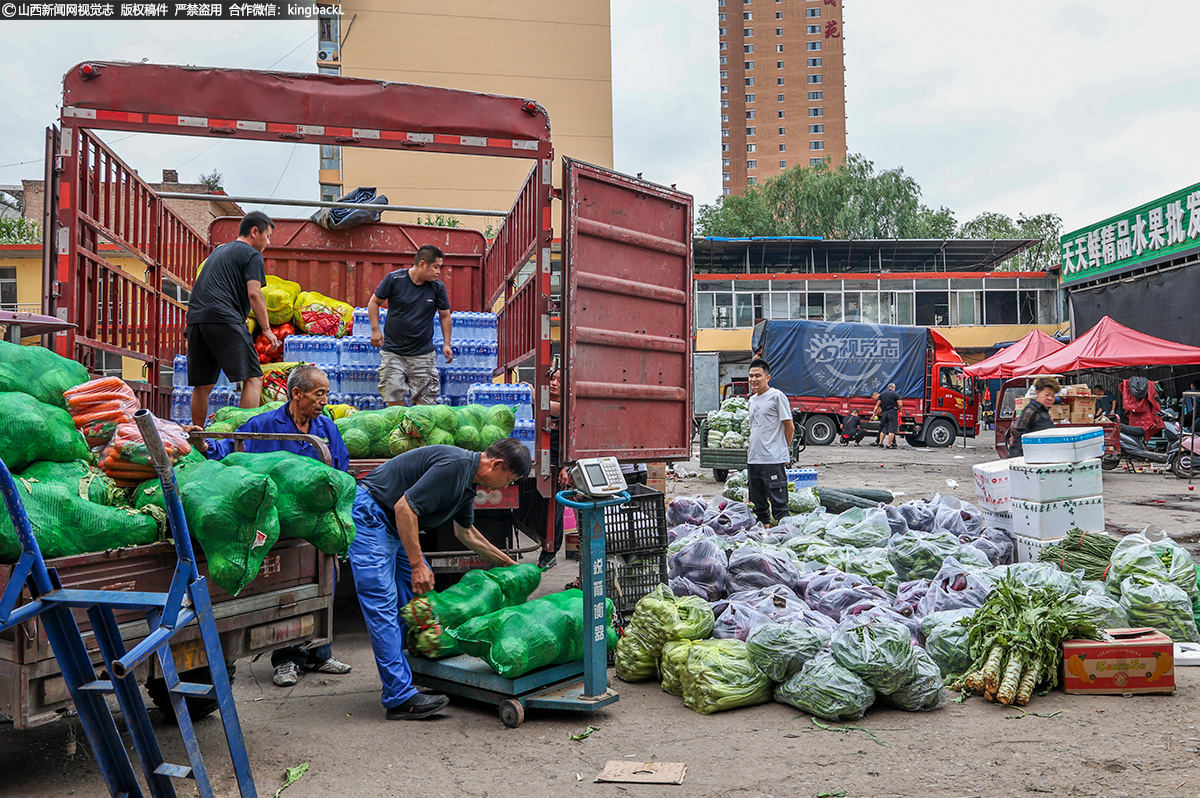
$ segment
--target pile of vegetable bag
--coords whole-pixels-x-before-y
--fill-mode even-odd
[[[90,376],[82,364],[62,357],[42,346],[24,346],[0,340],[0,392],[17,392],[29,395],[41,402],[63,409],[67,408],[64,392],[88,381]]]
[[[266,283],[262,287],[262,293],[267,309],[269,325],[273,327],[293,322],[296,312],[296,306],[297,300],[302,293],[300,284],[274,275],[266,275]],[[253,310],[250,317],[253,318]]]
[[[220,408],[213,414],[211,423],[206,426],[206,431],[223,433],[230,432],[235,432],[251,418],[261,414],[273,411],[284,405],[285,401],[272,401],[255,408],[227,407]]]
[[[51,558],[96,552],[157,542],[165,515],[157,510],[138,510],[118,505],[123,496],[108,477],[82,460],[65,463],[39,461],[15,476],[20,498],[44,557]],[[8,513],[0,513],[0,562],[16,561],[21,552],[20,542]]]
[[[351,515],[357,484],[353,476],[312,458],[284,451],[266,453],[233,452],[220,461],[222,465],[240,467],[257,474],[265,475],[274,481],[277,492],[276,506],[281,536],[305,539],[323,552],[344,557],[356,534],[356,529]]]
[[[135,487],[141,483],[155,478],[156,474],[149,449],[136,422],[129,421],[118,425],[109,442],[104,448],[99,467],[114,480],[118,486],[126,488]],[[180,425],[154,417],[154,423],[165,451],[172,463],[191,453],[192,449],[187,434]]]
[[[139,408],[139,403],[131,388],[121,379],[114,377],[106,377],[89,381],[64,392],[70,414],[78,430],[85,438],[89,447],[98,447],[107,444],[120,424],[131,422],[134,414]]]
[[[234,465],[226,465],[218,461],[203,461],[177,471],[177,482],[189,530],[204,551],[210,576],[217,586],[235,596],[257,575],[267,553],[280,537],[279,515],[276,509],[277,487],[271,477]],[[139,509],[153,504],[165,510],[162,487],[157,479],[142,485],[137,492],[136,505]]]
[[[771,699],[772,681],[754,665],[745,643],[737,640],[720,639],[697,641],[688,647],[686,666],[680,675],[681,687],[685,706],[701,714],[706,714],[764,703]]]
[[[544,666],[580,661],[583,657],[584,597],[580,589],[570,589],[469,620],[457,628],[445,632],[466,654],[484,659],[500,676],[514,678]],[[607,651],[613,651],[617,643],[615,631],[612,626],[613,603],[606,599],[605,627]]]
[[[410,646],[423,656],[431,659],[451,656],[462,653],[456,641],[445,631],[457,628],[468,620],[524,603],[540,583],[541,570],[534,564],[520,564],[487,570],[479,569],[470,571],[456,584],[441,592],[434,591],[414,598],[399,611],[406,626]]]
[[[0,457],[12,472],[20,472],[38,461],[68,462],[87,458],[89,454],[87,443],[77,429],[69,413],[60,407],[40,401],[32,395],[21,392],[0,392]]]
[[[513,408],[505,405],[485,406],[474,404],[452,408],[444,405],[429,405],[410,408],[400,426],[400,431],[414,440],[430,445],[455,445],[468,450],[481,452],[494,443],[511,436],[515,425],[515,412]],[[402,445],[397,433],[393,438],[394,449]]]
[[[624,634],[617,643],[614,661],[617,677],[626,682],[639,682],[658,678],[658,663],[663,645],[668,641],[704,639],[712,633],[714,621],[713,613],[706,600],[693,596],[676,597],[666,585],[660,585],[636,603],[633,615],[624,630]]]
[[[306,291],[298,294],[294,303],[294,325],[307,334],[340,337],[352,334],[353,328],[353,307],[347,303],[327,297],[315,291]]]
[[[709,437],[702,443],[709,448],[747,448],[749,435],[748,402],[744,397],[733,397],[721,403],[719,410],[709,412],[706,417]]]
[[[409,408],[398,406],[378,410],[362,411],[347,415],[334,421],[352,459],[377,458],[388,458],[394,455],[389,445],[389,435],[407,423],[408,414],[419,408]],[[438,407],[448,411],[450,409],[439,404],[427,407]]]

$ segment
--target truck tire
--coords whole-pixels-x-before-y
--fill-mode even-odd
[[[832,443],[836,437],[838,429],[837,423],[830,416],[822,415],[814,415],[809,418],[805,425],[805,440],[807,445],[826,446]]]
[[[908,435],[905,439],[909,445],[915,448],[924,448],[927,444],[918,435]]]
[[[934,419],[929,425],[926,431],[925,437],[925,441],[929,446],[937,448],[945,448],[953,445],[957,435],[954,425],[946,419]]]
[[[727,469],[713,469],[713,476],[714,480],[720,483],[725,483],[729,473]]]
[[[162,713],[165,719],[173,723],[175,722],[175,713],[165,681],[162,677],[147,679],[146,686],[147,692],[153,703]],[[186,699],[190,717],[194,721],[211,714],[219,709],[216,699],[187,697]],[[208,666],[179,673],[181,682],[211,684],[212,680]],[[237,664],[227,661],[226,666],[230,682],[232,685]]]

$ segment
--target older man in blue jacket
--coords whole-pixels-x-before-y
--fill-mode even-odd
[[[349,453],[334,422],[321,413],[328,401],[329,380],[317,366],[305,364],[293,368],[287,383],[289,400],[283,407],[251,417],[237,431],[249,433],[310,434],[325,440],[332,457],[333,467],[344,471],[348,469]],[[301,670],[340,675],[350,672],[351,666],[336,659],[329,644],[314,647],[298,644],[274,651],[272,655],[273,683],[281,687],[295,686]],[[256,453],[283,451],[320,459],[318,451],[310,442],[284,440],[249,440],[244,442],[244,451]],[[234,440],[205,440],[204,453],[210,459],[221,459],[233,451]]]

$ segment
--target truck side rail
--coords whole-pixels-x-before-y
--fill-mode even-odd
[[[332,467],[333,463],[332,457],[328,447],[324,440],[315,435],[298,433],[264,433],[234,432],[224,433],[207,431],[188,435],[191,442],[202,441],[206,438],[215,439],[230,439],[235,441],[235,451],[244,451],[244,445],[246,441],[262,440],[267,441],[297,441],[309,443],[316,449],[322,462],[326,465]]]

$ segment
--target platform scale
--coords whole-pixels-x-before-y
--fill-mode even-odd
[[[415,684],[447,694],[476,700],[498,706],[500,719],[506,727],[515,728],[523,722],[526,708],[591,712],[617,702],[619,695],[608,687],[605,624],[605,535],[604,508],[627,503],[630,497],[615,457],[580,461],[574,471],[577,490],[557,493],[556,501],[575,510],[580,524],[580,584],[584,597],[583,661],[545,667],[515,678],[501,677],[482,659],[467,654],[436,661],[413,655],[409,659]]]
[[[23,550],[0,602],[0,632],[36,618],[46,633],[106,786],[113,798],[141,798],[143,793],[106,696],[115,695],[149,792],[153,798],[173,798],[176,794],[172,779],[192,779],[201,798],[214,796],[187,706],[186,697],[216,698],[241,797],[255,798],[256,792],[226,668],[212,668],[213,685],[180,682],[170,645],[173,636],[194,621],[198,624],[209,663],[223,663],[224,659],[205,578],[199,574],[171,463],[162,445],[152,414],[142,409],[134,415],[162,484],[170,531],[179,559],[167,593],[64,589],[55,570],[46,565],[22,503],[17,485],[6,465],[0,460],[0,491]],[[135,669],[151,656],[158,656],[190,765],[166,763],[137,682]],[[148,635],[127,651],[116,619],[116,610],[144,611]],[[72,609],[85,609],[106,671],[98,676]],[[27,588],[32,599],[21,604],[23,589]]]

